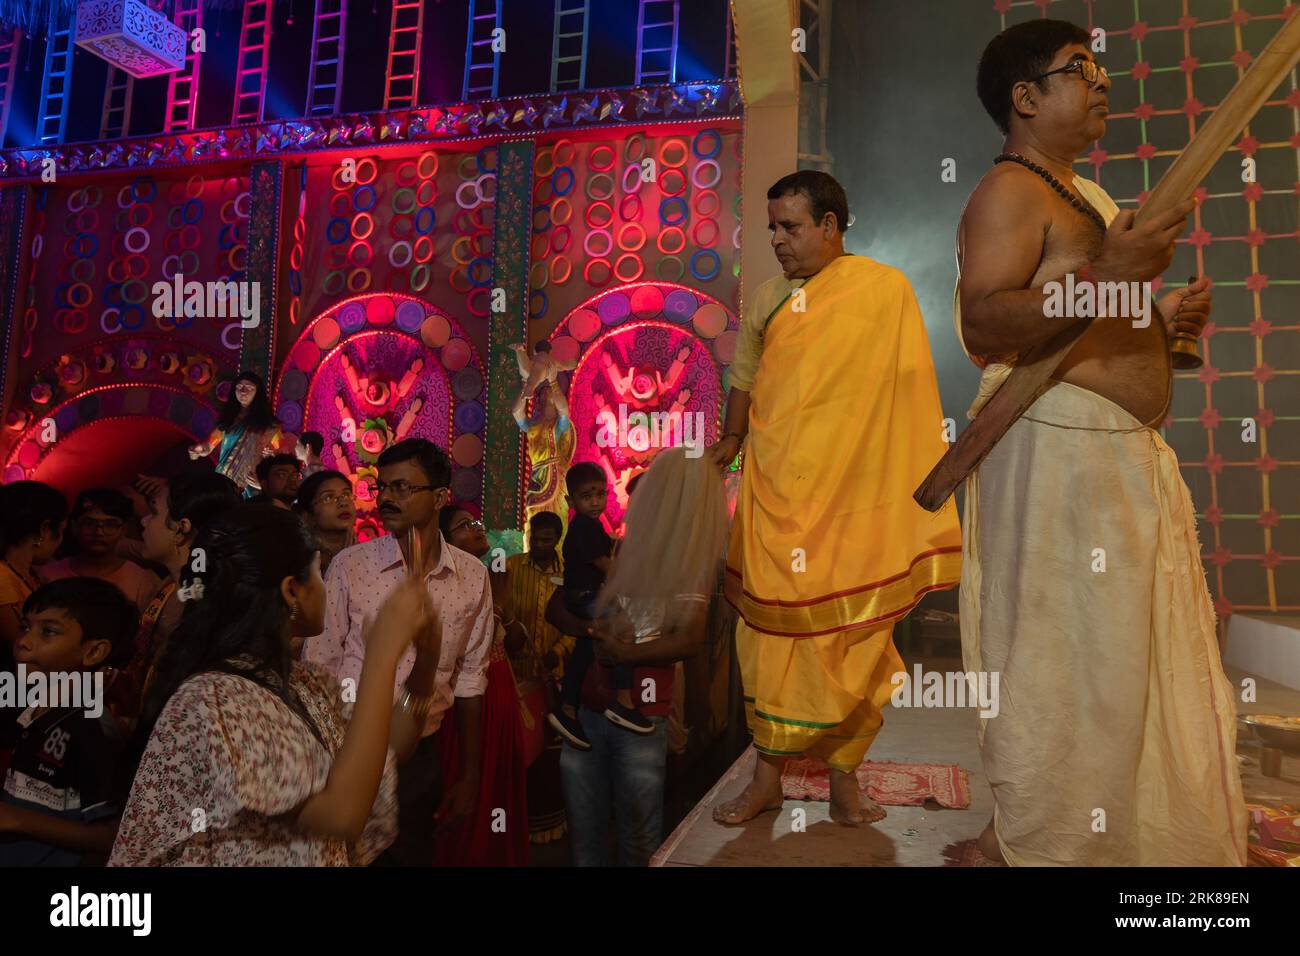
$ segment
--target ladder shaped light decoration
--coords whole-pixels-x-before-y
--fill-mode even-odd
[[[679,25],[679,0],[640,0],[638,11],[636,61],[636,82],[638,86],[662,83],[674,83],[676,79],[676,66]]]
[[[186,57],[183,69],[169,77],[164,128],[166,132],[188,131],[194,129],[202,50],[196,50],[194,30],[202,30],[202,0],[175,0],[174,22],[183,31],[187,38]]]
[[[23,35],[21,29],[15,28],[0,35],[0,146],[4,142],[15,83],[15,69]]]
[[[550,91],[555,92],[584,89],[588,38],[589,0],[555,0],[553,43],[552,47]]]
[[[51,6],[46,34],[45,52],[37,119],[37,145],[48,145],[62,143],[65,135],[72,66],[72,22],[69,14],[60,10],[59,6]]]
[[[234,124],[262,122],[264,112],[271,31],[271,0],[246,0],[243,7],[235,83],[235,94],[231,120]]]
[[[110,66],[104,90],[99,135],[100,140],[121,138],[129,133],[134,78],[123,70]]]
[[[419,86],[421,45],[423,38],[423,0],[393,0],[389,36],[389,44],[385,83],[384,109],[415,107]]]
[[[187,37],[182,29],[151,8],[142,0],[82,0],[76,11],[76,45],[91,52],[135,78],[145,78],[173,72],[184,68]],[[51,7],[51,27],[53,24],[58,4]],[[64,30],[70,29],[71,21],[65,21]]]
[[[340,111],[347,16],[347,0],[316,0],[316,4],[305,116],[337,115]]]
[[[462,100],[467,101],[497,97],[498,93],[500,50],[497,31],[501,24],[501,0],[470,0]]]

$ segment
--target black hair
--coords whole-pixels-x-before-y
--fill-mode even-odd
[[[450,539],[452,521],[457,514],[462,512],[473,515],[473,511],[463,502],[453,502],[446,505],[440,510],[438,518],[439,528],[444,538]]]
[[[534,346],[534,353],[548,353],[552,351],[552,346],[550,342],[546,340],[540,340]]]
[[[245,423],[248,428],[256,432],[268,430],[275,425],[277,421],[272,409],[264,380],[254,372],[242,371],[231,385],[230,393],[222,409],[217,422],[217,428],[222,431],[227,431],[235,424],[243,410],[235,395],[235,388],[240,381],[248,381],[257,386],[257,394],[248,407]]]
[[[379,468],[408,461],[415,461],[425,473],[428,483],[436,488],[449,487],[451,480],[451,462],[446,452],[433,442],[420,438],[409,438],[387,448],[378,456],[377,464]]]
[[[535,534],[539,531],[549,530],[556,534],[557,540],[563,535],[563,522],[556,513],[549,511],[539,511],[532,516],[529,523],[531,531]]]
[[[42,526],[48,523],[52,529],[57,529],[66,519],[68,512],[67,502],[63,494],[51,486],[39,481],[22,480],[0,486],[0,555],[5,548],[17,546],[26,540],[39,534]]]
[[[640,471],[627,482],[625,490],[627,495],[630,497],[634,491],[636,486],[642,478],[646,471]]]
[[[82,631],[82,643],[91,640],[105,640],[112,646],[105,663],[120,665],[129,657],[139,620],[139,613],[136,607],[117,586],[108,581],[93,577],[75,576],[59,579],[43,585],[29,595],[23,605],[23,615],[27,617],[51,609],[61,610],[78,623]]]
[[[570,494],[575,494],[584,485],[595,482],[606,483],[607,479],[606,474],[602,468],[594,462],[582,461],[571,466],[568,470],[565,477],[566,491]]]
[[[217,472],[193,472],[171,479],[168,484],[167,498],[168,516],[171,522],[177,524],[182,520],[188,519],[192,533],[196,534],[219,514],[239,504],[242,498],[238,489],[229,478]]]
[[[319,456],[323,449],[324,439],[320,432],[312,431],[306,431],[301,434],[299,440],[310,449],[311,453]]]
[[[295,455],[284,453],[280,453],[264,457],[258,462],[255,472],[259,485],[265,485],[273,468],[280,465],[290,465],[294,467],[295,471],[299,470],[301,464]]]
[[[125,522],[130,521],[134,513],[130,499],[120,491],[110,488],[93,488],[82,491],[77,495],[72,510],[72,519],[77,519],[94,510],[100,510],[109,516],[117,518]]]
[[[322,470],[312,474],[301,483],[295,503],[300,512],[309,513],[314,505],[314,501],[322,486],[328,481],[337,479],[342,481],[351,488],[351,484],[347,476],[336,470]]]
[[[136,748],[141,754],[153,725],[166,702],[187,678],[206,672],[236,673],[260,684],[301,715],[316,733],[316,729],[289,691],[288,679],[291,662],[289,639],[289,609],[279,589],[285,577],[307,581],[318,546],[308,529],[292,511],[266,504],[245,501],[215,517],[196,537],[195,548],[203,557],[202,570],[196,571],[192,561],[182,571],[182,586],[190,590],[181,619],[160,656],[144,708]]]
[[[1064,47],[1074,44],[1088,45],[1091,37],[1087,30],[1067,21],[1035,18],[1006,29],[991,40],[981,55],[977,72],[977,93],[986,111],[1004,134],[1008,133],[1012,111],[1011,94],[1016,83],[1029,81],[1047,71],[1056,54]],[[1044,79],[1037,83],[1043,90]]]
[[[801,194],[807,199],[812,211],[812,218],[819,225],[828,212],[834,214],[837,228],[841,233],[848,229],[848,205],[845,191],[841,184],[830,174],[815,170],[800,170],[782,177],[767,190],[767,199],[772,200],[792,194]]]

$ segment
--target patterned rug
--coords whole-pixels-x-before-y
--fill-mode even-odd
[[[943,808],[964,809],[970,806],[969,772],[956,765],[895,763],[868,761],[858,767],[857,773],[860,789],[881,806],[921,806],[930,801]],[[788,760],[781,778],[785,798],[821,801],[829,801],[829,769],[819,761],[803,758]]]

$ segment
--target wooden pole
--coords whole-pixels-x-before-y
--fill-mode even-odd
[[[1136,214],[1135,225],[1172,208],[1190,196],[1300,58],[1300,15],[1292,15],[1167,171]],[[937,511],[1018,419],[1050,385],[1051,376],[1091,322],[1085,319],[1031,350],[937,464],[913,495],[916,501],[929,511]]]

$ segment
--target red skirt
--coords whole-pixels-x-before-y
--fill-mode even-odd
[[[483,698],[481,722],[481,775],[477,806],[467,821],[435,842],[434,866],[528,866],[530,841],[526,797],[523,730],[516,687],[508,659],[494,654],[487,672],[487,688]],[[438,735],[442,741],[442,777],[444,793],[460,776],[460,742],[453,709],[446,713]]]

